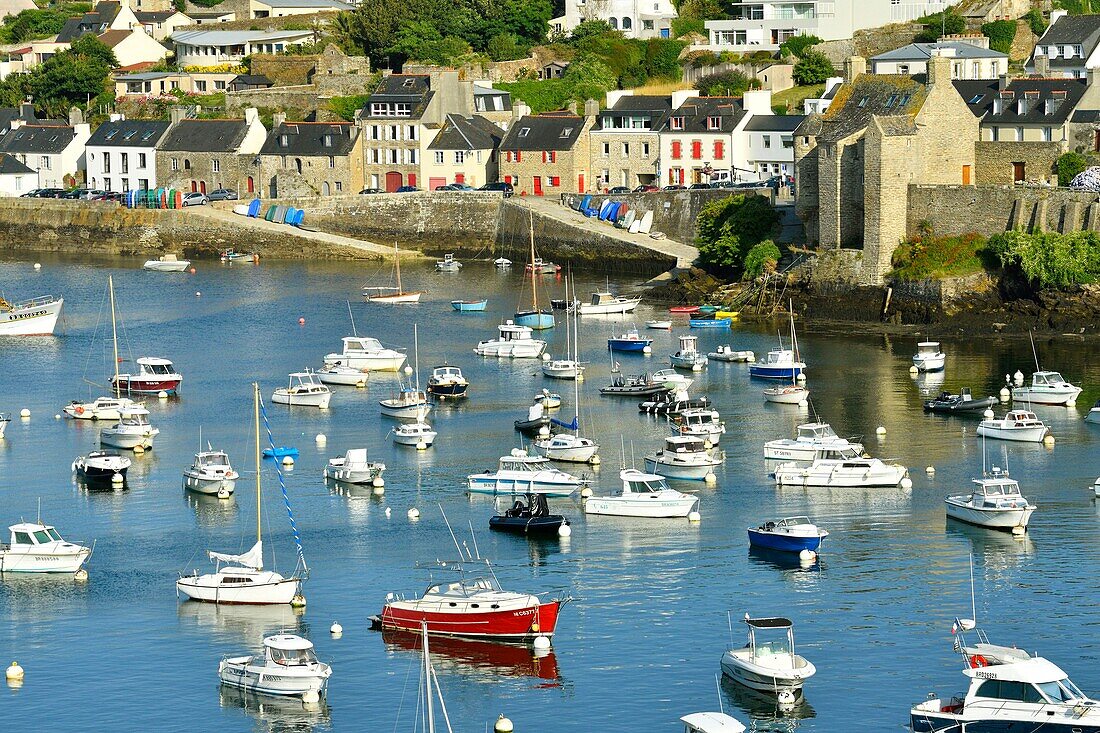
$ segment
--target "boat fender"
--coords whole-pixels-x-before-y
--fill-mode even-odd
[[[81,406],[77,406],[74,411],[77,413],[75,414],[82,415],[84,412],[84,408]]]
[[[989,666],[989,662],[984,656],[980,655],[974,655],[970,657],[969,663],[971,668],[980,668]]]

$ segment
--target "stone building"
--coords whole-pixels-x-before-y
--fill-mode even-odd
[[[660,185],[660,131],[664,126],[672,110],[672,102],[667,96],[634,95],[632,91],[608,91],[605,109],[600,112],[596,123],[591,132],[592,148],[592,167],[590,179],[597,188],[604,189],[616,186]]]
[[[478,115],[467,117],[459,115],[447,115],[446,119],[434,137],[425,139],[427,146],[422,153],[422,176],[429,191],[440,186],[453,183],[462,183],[475,187],[498,180],[498,166],[497,149],[504,135],[504,131],[487,119]]]
[[[588,100],[585,105],[585,116],[579,116],[569,110],[536,115],[524,114],[514,121],[500,146],[499,155],[500,180],[511,183],[519,195],[557,195],[561,193],[584,193],[592,184],[589,172],[591,168],[591,131],[600,109],[596,100]],[[518,113],[526,111],[525,105],[515,105]]]
[[[301,197],[355,194],[363,189],[363,169],[362,138],[359,128],[352,123],[286,122],[283,114],[276,114],[273,126],[260,152],[263,193],[270,197]]]
[[[866,60],[855,56],[847,62],[846,77],[827,112],[809,117],[794,131],[797,177],[796,212],[805,224],[808,238],[823,248],[863,248],[861,279],[866,284],[879,284],[890,269],[891,255],[905,235],[910,184],[975,184],[975,148],[979,123],[951,83],[951,58],[934,55],[929,61],[927,78],[865,74]]]
[[[182,111],[173,110],[173,124],[157,151],[156,162],[156,175],[159,185],[189,191],[207,192],[220,188],[236,189],[242,196],[258,192],[261,170],[260,151],[267,137],[267,130],[260,121],[256,109],[247,109],[243,119],[181,119]]]

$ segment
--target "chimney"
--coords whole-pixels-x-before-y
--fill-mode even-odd
[[[950,57],[935,54],[930,57],[927,65],[928,73],[927,72],[929,86],[934,86],[939,83],[951,84],[952,78],[952,69],[953,63]]]
[[[1060,10],[1052,10],[1050,14],[1050,26],[1053,26],[1059,19],[1068,15],[1068,11],[1059,9]]]
[[[1034,71],[1036,75],[1042,78],[1048,78],[1050,74],[1049,56],[1036,54],[1034,58]]]
[[[248,125],[252,125],[258,122],[259,118],[257,108],[253,107],[250,107],[245,109],[244,119]]]
[[[516,100],[513,104],[512,117],[515,121],[531,114],[531,108],[525,103],[520,100]]]
[[[25,121],[32,121],[36,119],[35,109],[33,103],[25,102],[20,105],[20,118]]]
[[[566,109],[573,114],[578,114],[578,106],[575,100],[571,100],[567,105]]]
[[[866,73],[866,59],[860,56],[851,56],[845,61],[844,68],[845,71],[844,76],[846,81],[850,83],[857,77],[862,74]]]
[[[125,119],[125,115],[120,113],[111,113],[109,116],[109,121],[113,122],[124,121]]]
[[[1007,74],[1001,74],[998,79],[998,91],[1002,91],[1006,90],[1008,86],[1009,78]]]
[[[679,107],[688,99],[700,96],[698,90],[692,90],[680,90],[672,92],[671,99],[671,106],[674,110]]]
[[[272,122],[273,120],[273,128],[278,127],[282,125],[286,122],[286,116],[285,112],[277,112],[273,114]]]
[[[742,106],[748,113],[759,115],[767,115],[774,114],[772,108],[770,90],[751,90],[744,92],[742,99]]]
[[[606,105],[608,109],[613,108],[620,99],[625,96],[632,96],[635,92],[632,90],[609,90],[606,94]]]
[[[589,99],[585,101],[584,108],[584,117],[595,117],[599,115],[600,111],[600,106],[598,101],[594,99]]]
[[[69,125],[74,127],[83,123],[84,121],[83,113],[77,107],[72,107],[69,112],[68,119]]]
[[[177,124],[188,117],[188,114],[186,108],[178,105],[170,107],[170,121],[173,126]]]

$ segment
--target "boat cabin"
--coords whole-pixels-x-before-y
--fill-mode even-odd
[[[828,423],[817,422],[804,424],[797,426],[797,440],[805,442],[817,442],[835,440],[839,437]]]
[[[769,667],[788,666],[792,669],[804,665],[805,661],[795,653],[793,623],[788,619],[780,617],[752,618],[747,616],[744,620],[748,627],[748,645],[751,651],[752,661],[756,663],[766,660],[765,665]],[[779,633],[785,631],[785,638],[758,643],[757,634]]]
[[[172,362],[166,359],[150,357],[137,358],[136,362],[139,366],[140,374],[145,375],[168,376],[175,376],[176,373]]]
[[[983,657],[976,663],[978,656],[969,659],[970,666],[963,673],[972,679],[963,706],[979,702],[986,706],[988,700],[1017,703],[1064,705],[1092,704],[1089,698],[1070,680],[1065,672],[1047,659],[1040,657],[1013,659],[1001,664]]]
[[[1032,387],[1046,388],[1066,385],[1067,381],[1062,376],[1059,372],[1051,371],[1039,371],[1032,374]]]
[[[440,561],[440,566],[444,569],[463,573],[462,577],[458,580],[443,582],[431,582],[424,593],[425,598],[432,596],[440,596],[458,599],[466,598],[488,592],[503,592],[487,560],[474,561],[484,563],[486,571],[486,575],[466,575],[466,561]],[[388,597],[387,601],[394,600]]]
[[[370,337],[353,337],[342,337],[344,355],[353,354],[373,354],[385,350],[378,339]]]
[[[1021,428],[1026,427],[1036,427],[1044,425],[1041,420],[1038,419],[1036,414],[1032,412],[1024,410],[1012,410],[1007,413],[1003,421],[1007,425],[1011,427]]]
[[[926,342],[919,342],[917,345],[917,357],[928,356],[936,356],[940,354],[940,342],[928,341]]]
[[[266,637],[263,641],[266,660],[283,667],[304,666],[319,664],[319,660],[314,651],[314,645],[309,641],[296,635],[285,634]]]
[[[769,351],[763,361],[764,365],[791,365],[795,363],[795,356],[792,350],[781,349],[777,350]]]
[[[510,341],[529,340],[533,340],[533,332],[531,328],[526,326],[516,325],[512,320],[508,320],[503,324],[498,326],[499,335],[499,339],[505,342]]]
[[[195,469],[210,469],[223,468],[227,471],[231,470],[231,465],[227,454],[222,451],[206,451],[195,454]]]
[[[620,474],[623,483],[620,495],[626,496],[631,494],[644,495],[650,495],[655,498],[662,492],[671,491],[665,478],[658,475],[644,473],[636,469],[625,469]]]
[[[437,381],[455,382],[456,381],[464,381],[464,377],[460,368],[455,366],[447,366],[434,367],[431,375],[431,379]]]
[[[680,719],[684,724],[684,733],[743,733],[746,729],[744,725],[727,714],[720,712],[701,712],[684,716]]]
[[[1002,471],[997,467],[993,467],[989,478],[976,479],[972,480],[976,487],[972,495],[972,503],[977,506],[989,508],[999,508],[1009,504],[1014,505],[1019,502],[1027,503],[1022,495],[1017,481],[1009,478],[1008,473]]]
[[[53,526],[46,525],[39,523],[32,523],[27,522],[13,525],[9,527],[10,533],[10,547],[22,546],[23,547],[47,545],[53,543],[63,543],[64,541]]]
[[[288,392],[295,393],[323,392],[327,392],[329,389],[320,383],[313,372],[297,372],[289,374]]]
[[[506,471],[537,472],[545,469],[549,461],[545,458],[541,456],[532,456],[524,454],[520,455],[516,455],[502,456],[499,460],[499,471]]]
[[[706,453],[708,449],[705,443],[702,439],[690,436],[676,435],[667,437],[666,436],[664,448],[665,452],[679,454]]]
[[[678,354],[682,356],[697,353],[697,346],[698,338],[693,335],[681,335],[679,338],[679,350]]]
[[[693,409],[682,411],[677,419],[682,428],[694,427],[706,425],[720,424],[718,413],[713,410],[707,409]]]
[[[150,424],[148,417],[150,413],[144,407],[133,405],[120,407],[119,411],[120,415],[120,426],[149,426]]]

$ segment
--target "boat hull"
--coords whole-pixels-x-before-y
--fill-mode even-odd
[[[777,485],[787,486],[831,488],[897,487],[906,475],[906,469],[901,466],[884,465],[876,470],[841,472],[826,470],[814,470],[812,466],[808,468],[800,468],[784,465],[776,469],[775,478]]]
[[[469,383],[448,383],[444,384],[429,384],[427,387],[427,392],[434,396],[442,398],[454,398],[466,396],[469,387]]]
[[[510,358],[536,358],[540,357],[546,346],[545,342],[539,341],[492,341],[480,342],[474,350],[475,354],[482,356]]]
[[[697,356],[695,357],[686,357],[675,355],[671,355],[670,361],[673,367],[680,369],[684,369],[692,371],[702,371],[706,366],[706,358]]]
[[[1015,428],[1009,429],[988,426],[980,424],[976,430],[977,435],[989,438],[1017,442],[1042,442],[1048,433],[1048,429],[1044,426],[1038,427]]]
[[[776,388],[774,389],[765,389],[763,392],[764,399],[768,402],[780,404],[802,404],[808,401],[809,394],[809,390],[802,388]]]
[[[1096,424],[1100,424],[1100,408],[1092,408],[1085,418],[1085,422]]]
[[[186,260],[173,261],[175,262],[148,261],[143,264],[143,269],[150,271],[165,272],[185,272],[190,266],[190,261]]]
[[[227,496],[235,490],[235,478],[206,478],[190,472],[185,472],[183,476],[183,489],[204,495]]]
[[[146,431],[141,433],[133,432],[120,432],[113,429],[105,429],[100,432],[100,445],[132,450],[140,446],[147,450],[152,448],[154,438],[159,433]]]
[[[434,635],[494,639],[504,641],[529,641],[540,635],[550,637],[554,634],[560,606],[557,600],[524,608],[470,613],[463,603],[453,612],[411,607],[416,604],[390,604],[385,606],[380,617],[380,624],[383,629],[395,629],[419,633],[424,623],[428,633]]]
[[[759,692],[773,695],[781,691],[790,691],[797,695],[801,694],[805,679],[796,673],[779,674],[778,670],[770,670],[741,660],[729,650],[722,656],[721,667],[724,675],[744,686]]]
[[[765,379],[782,379],[791,380],[803,373],[802,367],[782,366],[770,366],[765,364],[755,363],[750,365],[749,370],[750,377]]]
[[[914,356],[912,360],[914,366],[921,372],[931,372],[942,371],[945,367],[945,354],[935,354],[937,355],[919,356]]]
[[[643,353],[647,347],[651,347],[652,340],[648,339],[609,339],[608,342],[609,349],[615,351],[631,353]]]
[[[457,300],[451,301],[451,305],[454,310],[460,312],[476,312],[485,311],[487,306],[487,300],[473,301],[462,301]]]
[[[0,573],[25,573],[48,574],[74,573],[81,568],[91,554],[91,549],[74,544],[72,552],[43,554],[35,553],[26,553],[9,550],[0,550]]]
[[[1028,523],[1034,511],[1034,507],[1028,507],[1001,509],[981,509],[969,507],[962,503],[952,502],[949,498],[945,503],[947,516],[952,519],[976,526],[1003,531],[1010,531],[1017,527],[1027,528]]]
[[[489,526],[491,530],[526,536],[558,536],[558,532],[561,526],[568,523],[562,515],[552,515],[541,517],[529,518],[496,516],[490,517]]]
[[[689,327],[694,328],[729,328],[731,324],[731,319],[727,318],[715,318],[711,319],[689,319]]]
[[[427,416],[431,409],[431,405],[426,402],[420,402],[413,404],[387,404],[387,401],[380,401],[380,413],[387,417],[404,420],[422,420]]]
[[[288,605],[299,592],[299,582],[297,578],[283,579],[279,581],[228,585],[210,585],[199,582],[201,576],[179,578],[176,584],[177,592],[190,600],[225,605]]]
[[[585,514],[642,518],[684,518],[694,511],[698,511],[700,501],[695,496],[675,499],[628,498],[613,497],[592,497],[584,501]]]
[[[546,330],[554,327],[556,322],[553,314],[546,312],[526,312],[524,313],[515,313],[513,321],[515,325],[528,327],[534,330]]]
[[[1075,401],[1083,389],[1071,385],[1070,386],[1047,389],[1036,389],[1032,387],[1018,387],[1012,389],[1012,398],[1014,402],[1028,402],[1034,404],[1057,405],[1067,405]]]
[[[264,668],[253,667],[246,662],[252,658],[223,660],[219,665],[219,680],[223,685],[236,688],[257,694],[280,697],[300,697],[308,693],[324,694],[327,683],[327,677],[319,676],[276,674],[265,674]]]
[[[721,462],[716,461],[712,462],[695,464],[669,463],[660,461],[647,455],[644,459],[646,472],[673,479],[694,480],[705,480]]]
[[[40,304],[33,302],[24,306],[18,304],[13,310],[0,312],[0,336],[39,336],[52,335],[63,306],[63,299],[59,299]]]
[[[368,380],[368,375],[366,371],[356,371],[352,373],[328,372],[321,370],[316,373],[316,378],[322,383],[327,385],[346,386],[356,386],[365,385]]]
[[[117,382],[113,377],[109,379],[114,393],[118,395],[139,394],[150,394],[154,395],[164,392],[170,395],[177,394],[183,378],[151,379],[134,376],[129,377],[122,375]]]
[[[785,552],[801,552],[802,550],[817,551],[822,542],[823,538],[819,536],[797,536],[772,532],[767,532],[754,528],[748,528],[748,535],[750,547],[756,547]]]
[[[598,451],[599,445],[589,442],[585,444],[563,447],[536,446],[540,454],[551,460],[562,462],[583,463],[589,463]]]
[[[383,356],[349,355],[335,353],[324,356],[324,363],[332,365],[342,365],[357,369],[369,371],[383,371],[394,372],[399,371],[406,361],[406,357],[403,353],[396,356]]]
[[[292,394],[282,389],[278,389],[273,392],[271,399],[273,403],[291,406],[304,406],[317,407],[321,409],[327,409],[331,399],[331,393],[299,394]]]
[[[1063,720],[1053,717],[1037,722],[1036,718],[1015,718],[1007,717],[1000,719],[993,717],[982,719],[969,718],[945,712],[935,713],[920,711],[912,711],[910,719],[910,733],[1022,733],[1040,730],[1044,733],[1100,733],[1100,725],[1083,724],[1076,716],[1068,716]]]
[[[437,436],[437,432],[431,431],[423,432],[412,434],[404,434],[394,431],[394,442],[401,445],[418,447],[422,443],[427,447],[431,446]]]
[[[517,479],[476,476],[468,476],[468,492],[472,494],[508,495],[540,494],[550,497],[564,497],[572,495],[583,484],[579,480],[575,483],[566,484],[545,482],[537,479],[525,481]]]
[[[367,302],[383,304],[406,304],[419,303],[423,292],[406,292],[404,293],[397,293],[385,295],[381,294],[373,295],[364,295]]]
[[[640,299],[630,299],[626,301],[602,304],[581,304],[578,309],[579,315],[590,315],[623,314],[630,313],[634,311],[640,302]]]

